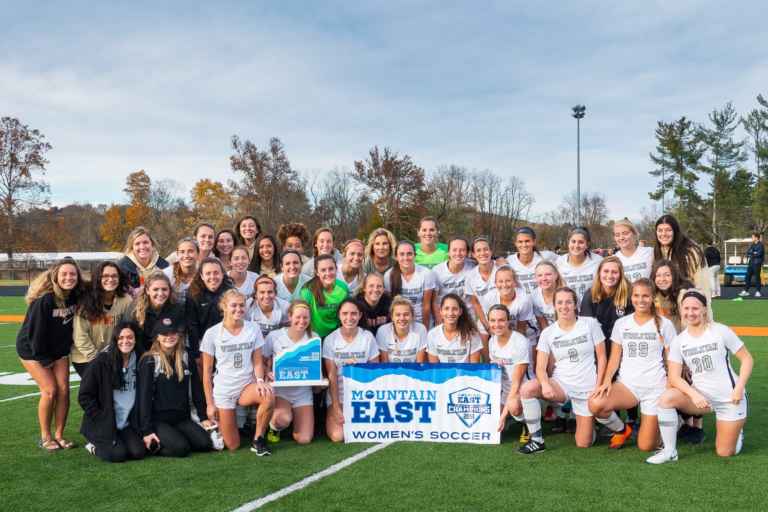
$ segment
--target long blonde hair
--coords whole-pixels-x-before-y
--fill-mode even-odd
[[[390,244],[390,257],[394,259],[397,241],[393,233],[385,228],[378,228],[369,234],[364,250],[364,258],[373,260],[374,256],[373,250],[375,239],[381,236],[385,236]]]
[[[150,349],[141,358],[154,357],[156,362],[160,366],[159,371],[165,375],[169,380],[175,373],[179,382],[183,381],[185,374],[185,363],[184,358],[186,351],[181,334],[178,334],[179,338],[173,353],[174,360],[172,364],[168,355],[162,350],[157,335],[154,339]],[[156,367],[156,372],[159,370]]]
[[[536,265],[534,269],[534,273],[541,266],[548,266],[554,273],[556,277],[554,288],[555,290],[566,287],[565,282],[556,265],[548,260],[542,260]]]
[[[39,298],[49,293],[53,293],[57,301],[62,305],[68,295],[74,293],[76,297],[80,297],[85,289],[81,270],[75,260],[71,258],[63,258],[50,267],[49,269],[40,274],[31,282],[24,299],[27,305],[29,305]],[[68,293],[61,289],[57,280],[59,269],[65,265],[71,265],[75,267],[77,275],[77,283],[74,289]]]
[[[135,318],[138,324],[143,328],[146,320],[146,314],[150,307],[150,299],[148,293],[149,288],[154,281],[162,280],[166,283],[169,289],[169,295],[168,302],[173,303],[175,302],[175,294],[169,278],[161,271],[154,271],[146,280],[141,294],[136,298],[135,313]]]
[[[624,270],[621,260],[616,256],[608,256],[600,262],[596,271],[595,277],[591,291],[591,298],[593,303],[598,303],[607,298],[611,297],[615,306],[626,310],[629,301],[630,293],[630,284],[624,275]],[[606,290],[605,290],[600,280],[600,273],[604,265],[609,263],[613,263],[617,265],[619,270],[620,280],[612,295]]]

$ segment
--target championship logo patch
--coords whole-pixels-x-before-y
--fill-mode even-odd
[[[450,395],[447,407],[448,414],[454,414],[469,428],[473,426],[479,420],[482,415],[491,413],[490,395],[488,393],[469,387],[448,394]]]

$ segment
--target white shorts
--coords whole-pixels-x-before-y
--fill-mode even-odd
[[[641,387],[632,385],[625,381],[618,380],[634,395],[638,402],[641,414],[649,416],[658,416],[658,400],[665,390],[663,387],[658,388],[650,387]]]
[[[738,404],[734,404],[730,401],[721,401],[713,400],[710,396],[704,395],[711,405],[717,421],[736,421],[745,420],[747,417],[747,411],[748,407],[746,394],[742,398]]]
[[[563,384],[560,380],[553,378],[551,379],[558,383],[558,384],[566,394],[567,399],[571,401],[573,413],[578,416],[591,417],[594,415],[589,411],[588,403],[589,391],[585,392],[576,391]]]
[[[309,386],[301,386],[299,387],[279,387],[275,388],[275,396],[289,402],[292,408],[296,408],[306,406],[313,406],[313,397],[312,388]]]
[[[213,387],[213,397],[214,403],[217,408],[228,409],[235,409],[242,391],[250,384],[255,381],[251,380],[231,383],[226,383],[229,385],[223,385],[214,378]]]

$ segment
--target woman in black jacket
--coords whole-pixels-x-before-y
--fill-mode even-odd
[[[202,376],[202,367],[199,348],[201,340],[207,329],[221,322],[223,318],[218,305],[222,294],[233,286],[221,262],[215,258],[205,258],[200,264],[196,275],[188,291],[185,306],[185,316],[188,333],[188,351],[190,360],[195,362],[198,367],[199,373]]]
[[[145,280],[154,272],[168,267],[169,263],[159,255],[156,244],[148,229],[142,226],[138,226],[129,234],[124,251],[125,256],[116,263],[127,276],[132,295],[136,295],[144,284]]]
[[[141,352],[145,352],[150,348],[153,338],[153,334],[157,325],[172,323],[184,325],[184,305],[176,302],[171,283],[167,275],[160,271],[156,271],[147,277],[140,295],[135,300],[133,305],[127,312],[124,319],[137,322],[140,329],[137,334],[137,344]]]
[[[41,435],[39,446],[48,451],[74,447],[74,443],[63,438],[69,407],[69,355],[73,342],[73,320],[77,303],[84,290],[81,272],[74,259],[65,258],[40,275],[31,283],[26,296],[28,308],[16,342],[17,353],[23,366],[36,382],[40,390],[40,398],[38,406],[38,418]],[[55,434],[51,436],[51,417],[55,415]]]
[[[88,366],[79,389],[78,400],[84,412],[81,428],[81,432],[88,441],[85,449],[107,462],[121,462],[131,459],[142,459],[145,455],[145,447],[138,431],[138,418],[136,400],[137,367],[140,354],[137,344],[138,325],[133,322],[121,322],[115,328],[110,343]]]
[[[139,430],[146,448],[151,452],[162,456],[179,457],[187,456],[191,451],[208,451],[212,449],[211,438],[205,430],[214,424],[206,417],[206,405],[202,389],[201,380],[197,372],[196,365],[190,364],[182,340],[182,325],[171,321],[161,323],[156,326],[154,340],[150,350],[141,357],[138,372],[138,412]],[[194,421],[191,416],[190,399],[193,402],[202,426]]]

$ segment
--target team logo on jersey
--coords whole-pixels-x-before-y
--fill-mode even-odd
[[[488,393],[469,387],[448,394],[449,398],[447,409],[448,414],[454,414],[469,428],[473,426],[479,420],[482,415],[491,413],[490,395]]]

